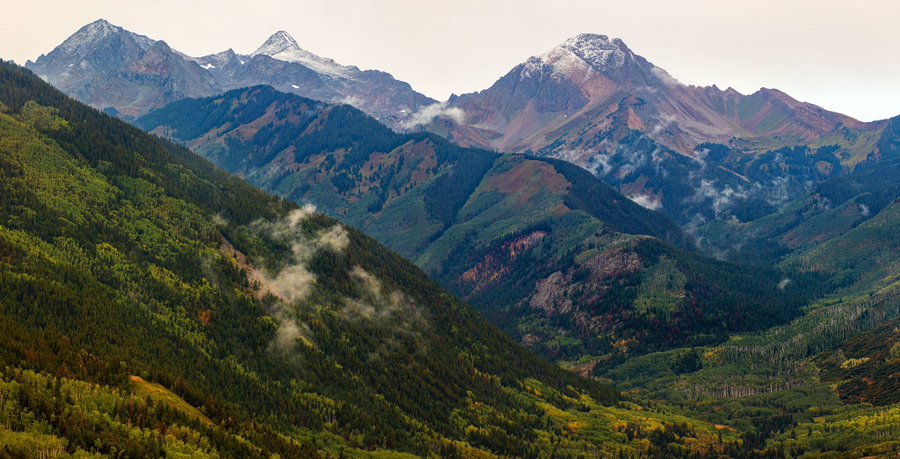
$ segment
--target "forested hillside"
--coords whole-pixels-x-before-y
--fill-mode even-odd
[[[806,239],[784,237],[771,240],[779,251],[760,251],[758,261],[781,259],[781,264],[802,271],[816,272],[839,290],[805,307],[799,319],[755,334],[735,334],[718,346],[685,348],[638,357],[604,372],[603,376],[619,383],[619,387],[641,400],[664,400],[677,406],[677,411],[744,431],[744,447],[760,449],[765,455],[799,457],[805,452],[814,457],[895,457],[900,451],[900,343],[900,205],[896,197],[896,160],[861,166],[855,173],[818,185],[816,193],[799,201],[785,212],[745,226],[732,228],[765,242],[765,231],[781,231],[781,235],[807,234]],[[801,205],[818,200],[821,206],[799,211]],[[752,253],[752,246],[730,254]]]
[[[805,302],[830,288],[813,273],[791,274],[794,283],[787,288],[777,288],[786,274],[782,268],[747,267],[714,261],[697,254],[692,241],[670,219],[633,203],[582,169],[563,161],[461,148],[431,134],[400,135],[351,107],[330,105],[256,86],[211,98],[182,100],[137,120],[138,126],[184,143],[196,152],[263,189],[299,203],[311,203],[345,223],[358,228],[413,261],[447,289],[475,305],[484,315],[526,345],[556,360],[577,361],[581,372],[588,375],[594,366],[652,350],[722,341],[730,332],[761,329],[791,320]]]
[[[196,457],[404,457],[414,455],[448,457],[589,457],[631,454],[683,455],[722,452],[738,447],[737,435],[719,436],[711,423],[645,410],[621,399],[611,387],[561,370],[523,350],[462,303],[443,292],[412,265],[366,237],[312,211],[265,195],[190,153],[71,100],[19,66],[0,64],[0,331],[0,453],[14,457],[96,454],[131,457],[192,455]]]
[[[139,121],[144,127],[186,143],[190,148],[264,188],[298,202],[316,202],[321,208],[375,236],[419,264],[439,282],[473,302],[483,313],[522,341],[581,374],[608,380],[624,390],[626,397],[667,416],[685,415],[712,423],[723,439],[739,435],[744,455],[799,456],[805,452],[843,457],[892,456],[898,449],[896,345],[898,234],[894,149],[888,128],[879,143],[879,157],[859,163],[852,171],[818,183],[809,194],[787,205],[781,212],[744,223],[734,220],[709,225],[701,233],[701,248],[742,263],[734,264],[701,257],[677,232],[661,233],[668,221],[646,211],[632,214],[626,200],[583,170],[566,163],[517,155],[498,155],[450,146],[428,136],[398,136],[351,112],[254,88],[216,98],[180,101]]]

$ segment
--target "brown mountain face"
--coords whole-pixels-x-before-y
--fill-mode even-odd
[[[698,87],[680,84],[666,72],[635,53],[621,40],[593,34],[581,34],[540,56],[533,57],[516,67],[486,90],[452,98],[449,104],[464,111],[465,121],[449,128],[452,138],[459,143],[506,151],[545,150],[562,141],[569,144],[588,133],[604,132],[614,136],[619,127],[642,132],[657,143],[690,156],[697,145],[708,142],[727,144],[736,142],[761,148],[813,143],[843,127],[853,130],[865,130],[879,127],[793,99],[779,90],[763,89],[749,95],[742,95],[732,88]]]
[[[459,144],[510,152],[526,152],[566,160],[589,170],[628,197],[646,207],[661,211],[692,229],[712,220],[753,219],[778,210],[787,202],[808,192],[812,184],[847,172],[869,157],[878,158],[877,141],[886,123],[866,123],[794,99],[779,90],[763,89],[746,96],[734,90],[684,85],[630,49],[623,41],[602,35],[580,34],[544,54],[526,60],[484,91],[450,98],[448,108],[456,111],[453,118],[437,118],[427,128]]]

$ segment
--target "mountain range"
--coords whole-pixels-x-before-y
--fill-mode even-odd
[[[719,435],[712,423],[682,416],[672,417],[624,402],[609,384],[578,377],[522,349],[462,302],[442,291],[417,268],[362,234],[316,212],[265,194],[184,149],[71,100],[23,68],[4,62],[0,64],[0,284],[0,361],[4,366],[0,376],[0,454],[6,457],[74,456],[313,457],[564,457],[734,451],[740,443],[736,434]]]
[[[699,256],[692,240],[670,219],[635,204],[587,172],[564,161],[460,148],[432,134],[397,134],[352,107],[331,105],[255,86],[211,98],[182,100],[137,119],[136,126],[179,142],[228,171],[269,192],[302,204],[307,203],[370,235],[419,266],[444,287],[479,308],[482,313],[525,344],[555,359],[581,361],[588,374],[596,364],[655,349],[719,341],[729,332],[764,328],[790,320],[804,303],[828,287],[814,287],[814,277],[793,273],[794,283],[786,290],[775,287],[788,274],[763,268],[739,267]]]
[[[617,129],[614,122],[621,122],[624,128],[640,131],[656,142],[685,155],[691,155],[697,146],[704,143],[716,143],[756,149],[812,143],[842,127],[853,130],[879,127],[878,122],[870,126],[852,118],[797,101],[777,90],[764,88],[750,95],[744,95],[731,88],[720,90],[716,86],[702,87],[683,85],[665,71],[633,52],[623,41],[596,34],[580,34],[541,55],[533,57],[512,69],[489,88],[479,92],[450,98],[449,106],[461,108],[465,115],[465,123],[453,134],[456,139],[502,151],[557,151],[561,145],[549,146],[563,138],[574,148],[590,143],[591,137]],[[588,130],[578,133],[585,138],[575,144],[572,131],[588,126]]]
[[[266,83],[280,90],[331,102],[352,104],[390,125],[403,125],[420,109],[436,102],[383,72],[342,65],[302,49],[294,39],[284,31],[276,32],[250,55],[237,54],[231,49],[209,56],[192,57],[171,48],[164,42],[139,35],[100,19],[81,28],[49,53],[25,64],[27,68],[79,100],[99,109],[127,119],[132,119],[173,101],[188,97],[200,97],[214,95],[229,89]]]
[[[306,52],[285,32],[276,33],[254,53],[188,57],[159,42],[97,20],[30,66],[38,76],[130,125],[69,99],[22,67],[3,63],[0,72],[0,336],[0,456],[73,455],[287,457],[895,457],[900,451],[900,175],[900,117],[866,124],[766,88],[752,94],[683,85],[615,38],[583,33],[517,66],[488,89],[437,103],[380,72],[356,70]]]
[[[165,44],[99,20],[84,27],[48,54],[25,66],[65,92],[97,108],[131,120],[181,98],[212,96],[233,89],[263,84],[312,99],[353,105],[397,131],[429,130],[463,146],[563,159],[589,170],[634,202],[661,212],[693,232],[708,223],[733,219],[746,222],[777,211],[789,202],[811,192],[814,184],[849,172],[860,163],[881,158],[877,143],[888,123],[884,121],[866,123],[794,99],[777,89],[763,89],[746,96],[730,88],[686,86],[630,49],[623,41],[596,34],[579,34],[547,52],[518,65],[489,88],[438,103],[383,72],[344,66],[304,50],[285,31],[276,32],[255,51],[245,56],[230,50],[196,59],[173,50]]]
[[[692,229],[714,220],[750,220],[774,211],[811,190],[812,184],[850,171],[860,162],[881,157],[877,142],[888,123],[884,121],[867,123],[796,100],[776,89],[763,89],[746,96],[734,90],[684,85],[630,49],[623,41],[596,34],[581,34],[515,67],[489,88],[479,92],[451,97],[446,106],[455,116],[435,119],[427,128],[460,144],[503,151],[524,152],[567,160],[588,169],[634,201],[660,211]]]

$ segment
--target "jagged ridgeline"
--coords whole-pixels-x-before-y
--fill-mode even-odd
[[[114,456],[149,457],[184,454],[235,457],[286,457],[430,455],[444,457],[595,457],[599,455],[721,453],[736,444],[737,435],[718,435],[711,424],[622,405],[608,386],[579,378],[527,353],[459,301],[441,291],[421,271],[368,238],[308,209],[271,197],[218,170],[189,151],[149,135],[70,99],[22,68],[3,62],[0,66],[0,376],[0,456],[27,457],[88,452]]]

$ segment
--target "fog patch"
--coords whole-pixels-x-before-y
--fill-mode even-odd
[[[716,188],[714,180],[701,180],[700,185],[695,192],[693,198],[694,202],[706,200],[711,201],[712,208],[717,217],[722,216],[735,200],[747,198],[747,192],[742,189],[735,189],[728,185],[720,189]]]
[[[860,213],[863,217],[869,217],[870,215],[870,209],[865,205],[861,203],[857,203]]]
[[[655,66],[651,66],[651,72],[659,81],[668,86],[679,86],[680,82],[663,69]]]
[[[707,158],[710,152],[710,150],[706,148],[701,148],[703,149],[698,149],[694,150],[694,156],[691,158],[700,165],[700,171],[705,171],[707,166]]]
[[[661,199],[650,195],[640,194],[634,194],[627,197],[634,202],[642,207],[652,210],[657,210],[661,208],[662,204]]]
[[[293,302],[305,298],[310,291],[316,280],[314,275],[302,264],[297,264],[288,266],[280,271],[272,278],[267,279],[268,283],[272,288],[275,295],[287,302]]]
[[[778,289],[782,291],[784,291],[786,287],[792,283],[791,279],[787,278],[783,278],[777,285]]]
[[[251,226],[260,232],[268,235],[277,241],[288,244],[291,250],[291,260],[275,272],[260,270],[266,289],[278,300],[271,307],[270,315],[277,324],[275,337],[270,345],[271,349],[281,351],[289,350],[300,340],[309,346],[313,346],[309,327],[296,319],[293,312],[298,302],[304,300],[312,291],[316,283],[316,275],[308,269],[308,262],[321,250],[329,250],[340,254],[349,246],[349,234],[343,226],[337,224],[313,234],[303,228],[303,223],[315,214],[315,206],[308,204],[288,213],[284,218],[274,221],[255,221]]]
[[[699,213],[693,214],[693,216],[684,227],[690,234],[696,234],[701,227],[707,223],[707,219]]]
[[[592,156],[587,168],[592,174],[597,175],[601,175],[605,176],[611,171],[612,167],[610,163],[610,156],[602,153],[598,153]]]
[[[278,326],[275,337],[270,344],[270,349],[277,351],[284,351],[292,349],[299,341],[308,347],[315,347],[311,339],[311,331],[305,323],[300,322],[295,318],[289,317],[286,313],[282,312],[274,318]]]
[[[349,273],[363,292],[360,298],[351,298],[345,299],[345,306],[342,312],[347,320],[365,320],[381,325],[390,325],[400,331],[415,333],[419,329],[424,328],[427,324],[413,301],[402,292],[398,290],[388,291],[379,279],[361,267],[357,266]]]
[[[334,225],[326,230],[322,231],[316,240],[317,247],[331,250],[338,253],[342,253],[349,245],[349,236],[345,228],[340,225]]]
[[[315,244],[303,234],[301,224],[315,213],[315,206],[308,204],[300,208],[292,210],[283,218],[274,222],[260,221],[256,222],[252,225],[261,232],[266,233],[279,242],[285,242],[290,244],[293,261],[276,272],[260,271],[272,294],[279,298],[283,302],[292,303],[303,298],[310,292],[315,281],[315,275],[307,269],[306,264],[315,252]]]
[[[297,229],[300,224],[307,219],[315,214],[317,208],[312,204],[308,203],[299,208],[290,211],[281,223],[275,225],[275,230],[286,231]],[[278,237],[282,236],[283,232],[273,233],[273,236]]]
[[[410,119],[406,122],[406,127],[411,129],[431,123],[435,119],[439,117],[446,117],[458,124],[464,123],[465,119],[465,112],[461,109],[457,107],[450,107],[447,102],[439,102],[421,108],[411,115]]]
[[[365,101],[361,98],[357,96],[349,95],[339,101],[339,103],[350,106],[355,107],[362,107]]]
[[[228,225],[228,220],[224,218],[221,214],[217,213],[212,217],[212,222],[215,226],[220,227],[224,227]]]
[[[789,179],[786,177],[774,177],[767,188],[767,196],[766,201],[773,206],[779,207],[791,199],[788,187],[789,183]]]
[[[674,115],[662,114],[660,117],[660,122],[654,125],[652,129],[651,128],[651,133],[653,136],[657,136],[670,127],[676,123],[677,119]]]

